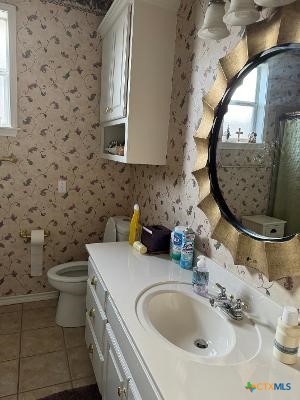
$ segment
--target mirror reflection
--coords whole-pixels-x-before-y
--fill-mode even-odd
[[[225,201],[231,212],[243,226],[258,234],[272,238],[280,238],[300,232],[300,51],[298,47],[272,56],[246,74],[232,94],[220,128],[217,150],[217,171],[218,183]]]

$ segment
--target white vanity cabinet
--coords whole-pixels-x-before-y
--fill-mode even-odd
[[[100,117],[101,157],[125,163],[161,165],[166,164],[167,144],[169,123],[176,30],[177,11],[179,4],[179,0],[115,0],[100,25],[98,31],[102,40],[102,55]],[[111,148],[112,142],[119,143],[117,147]]]
[[[104,400],[157,400],[161,398],[156,395],[157,391],[153,383],[149,378],[146,368],[142,363],[138,353],[125,327],[102,278],[91,256],[89,259],[89,275],[87,283],[86,314],[86,331],[85,335],[86,343],[98,386]]]

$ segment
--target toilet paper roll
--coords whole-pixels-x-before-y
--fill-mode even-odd
[[[43,254],[44,234],[44,230],[32,230],[31,235],[31,276],[41,276],[42,274],[43,262]]]

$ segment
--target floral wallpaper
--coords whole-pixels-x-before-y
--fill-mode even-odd
[[[142,209],[142,215],[145,223],[161,223],[171,228],[178,223],[190,225],[197,233],[197,246],[206,254],[230,271],[251,283],[263,293],[270,296],[276,301],[282,304],[293,304],[300,305],[300,279],[285,278],[277,282],[270,282],[260,273],[242,266],[234,266],[232,258],[228,251],[219,243],[210,239],[210,227],[206,216],[197,206],[199,202],[199,187],[192,173],[196,158],[196,148],[193,136],[199,125],[202,114],[202,97],[210,88],[215,76],[218,59],[226,54],[240,39],[242,32],[234,28],[230,37],[219,42],[211,41],[205,41],[197,37],[197,32],[203,21],[207,3],[200,0],[182,0],[179,12],[177,30],[176,51],[174,65],[172,105],[171,103],[168,154],[168,163],[167,167],[145,166],[136,166],[132,167],[133,200],[139,202]]]
[[[48,286],[46,272],[51,266],[72,260],[87,259],[84,243],[100,241],[108,215],[127,215],[129,207],[130,166],[101,160],[98,154],[99,101],[100,91],[99,82],[100,72],[100,45],[96,30],[101,19],[91,13],[86,13],[49,3],[44,4],[37,0],[14,0],[10,3],[17,5],[17,50],[19,131],[16,138],[0,137],[0,156],[6,156],[12,153],[18,158],[17,164],[0,162],[0,296],[25,294],[53,290]],[[19,236],[20,229],[32,230],[40,228],[48,229],[52,235],[44,243],[44,273],[42,277],[30,277],[30,244],[26,244]],[[57,190],[58,181],[61,177],[67,180],[67,194],[59,194]]]
[[[78,10],[85,12],[92,13],[96,15],[105,15],[105,14],[109,8],[112,3],[113,0],[39,0],[45,3],[51,3],[66,7],[67,8]]]
[[[18,36],[17,40],[19,124],[20,130],[16,138],[0,138],[1,155],[15,154],[19,161],[15,164],[0,163],[0,296],[17,295],[51,290],[47,283],[46,272],[51,266],[64,262],[86,258],[84,243],[101,241],[107,216],[131,213],[132,205],[137,200],[141,206],[143,222],[148,223],[162,223],[172,228],[177,223],[191,225],[197,233],[197,246],[225,268],[251,283],[264,293],[280,303],[300,304],[300,280],[288,278],[270,284],[263,275],[242,266],[234,266],[230,255],[221,244],[210,239],[210,227],[206,216],[197,206],[199,199],[199,187],[192,173],[196,158],[196,149],[193,137],[202,116],[202,96],[209,90],[214,78],[218,58],[226,54],[240,39],[242,31],[234,28],[231,37],[218,43],[199,39],[196,34],[203,20],[207,3],[199,0],[182,0],[178,17],[177,34],[169,133],[168,166],[129,166],[102,160],[97,153],[99,120],[98,112],[100,91],[99,80],[101,70],[99,42],[96,32],[100,19],[97,15],[74,8],[64,7],[50,0],[44,3],[37,0],[8,0],[18,6],[17,19]],[[30,246],[19,237],[19,229],[50,229],[51,235],[46,241],[44,252],[44,275],[33,279],[30,275]],[[67,194],[58,194],[57,183],[60,177],[67,178]]]

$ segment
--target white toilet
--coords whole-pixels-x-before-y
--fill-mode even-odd
[[[85,309],[86,283],[88,276],[88,261],[76,261],[58,265],[50,269],[47,274],[50,285],[60,292],[57,308],[56,317],[56,323],[61,326],[66,327],[77,327],[85,325]],[[108,219],[105,230],[104,237],[104,242],[124,241],[128,240],[130,221],[128,217],[114,217]]]

